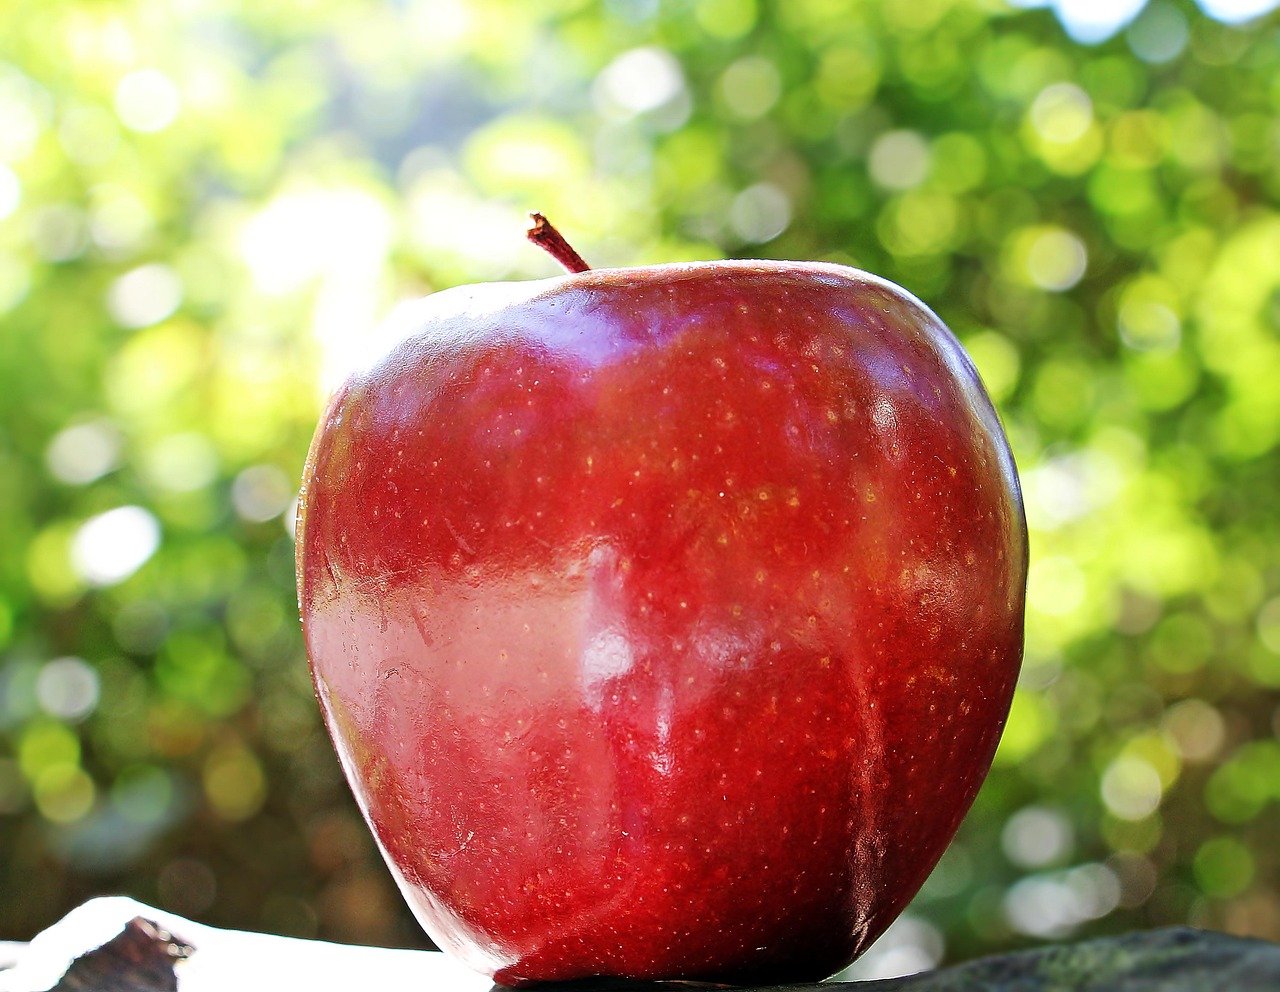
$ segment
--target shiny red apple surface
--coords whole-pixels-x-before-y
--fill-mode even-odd
[[[318,695],[346,774],[406,899],[437,945],[508,985],[600,975],[761,983],[821,979],[840,969],[882,932],[918,889],[947,845],[985,776],[1005,719],[1021,657],[1027,538],[1015,470],[997,418],[966,355],[934,314],[896,286],[852,269],[815,263],[726,262],[593,271],[540,282],[449,289],[408,310],[402,335],[334,394],[311,448],[299,511],[298,578],[304,630]]]

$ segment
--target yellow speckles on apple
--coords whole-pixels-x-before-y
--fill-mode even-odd
[[[758,569],[755,574],[755,579],[756,583],[761,585],[765,583],[767,579],[767,575],[764,569]]]
[[[744,609],[742,605],[737,602],[730,607],[730,614],[733,618],[738,619],[742,617],[744,613]]]
[[[829,656],[823,656],[818,659],[818,666],[824,669],[830,668],[832,661],[831,657]]]

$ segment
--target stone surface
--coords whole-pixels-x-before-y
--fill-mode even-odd
[[[124,898],[92,900],[27,945],[3,945],[7,955],[0,957],[0,992],[44,992],[55,988],[159,992],[176,987],[177,992],[276,992],[283,988],[305,988],[310,992],[325,992],[365,987],[387,992],[490,992],[489,983],[439,953],[346,946],[210,928]],[[1280,989],[1280,945],[1187,928],[1171,928],[1061,945],[981,959],[926,974],[897,979],[845,984],[848,992],[1275,992]],[[704,992],[717,987],[675,982],[584,981],[565,986],[543,986],[547,992]],[[114,963],[142,971],[135,985],[113,984],[101,969]],[[777,986],[772,992],[833,992],[829,984]]]
[[[1183,927],[1178,927],[1059,945],[978,960],[906,978],[843,984],[847,992],[1265,992],[1280,992],[1280,945]],[[597,981],[558,986],[564,992],[690,992],[709,987],[677,982],[660,983]],[[832,992],[832,984],[778,986],[758,992]]]
[[[1181,927],[1136,933],[982,959],[924,975],[859,984],[859,992],[1215,992],[1273,992],[1280,989],[1280,944]]]

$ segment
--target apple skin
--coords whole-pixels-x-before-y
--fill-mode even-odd
[[[299,510],[297,573],[304,632],[320,703],[348,780],[405,897],[435,943],[505,985],[607,975],[759,984],[819,980],[841,969],[884,930],[917,891],[952,837],[990,767],[1021,663],[1027,542],[1016,471],[998,420],[967,356],[937,317],[902,289],[863,272],[828,264],[738,261],[591,271],[544,281],[448,289],[404,310],[394,340],[333,395],[311,447]]]

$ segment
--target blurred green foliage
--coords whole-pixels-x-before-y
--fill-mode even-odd
[[[900,282],[931,304],[967,343],[1004,415],[1023,473],[1033,547],[1025,672],[995,768],[957,843],[865,974],[885,973],[1041,939],[1185,921],[1280,939],[1280,23],[1273,16],[1229,26],[1182,0],[1155,0],[1109,40],[1080,45],[1048,10],[1011,9],[994,0],[399,0],[178,0],[8,0],[0,40],[0,872],[0,934],[25,938],[95,892],[121,891],[216,924],[378,942],[422,943],[358,819],[317,716],[295,616],[289,508],[325,385],[394,301],[459,282],[551,275],[554,264],[522,241],[524,209],[544,209],[596,266],[750,254],[854,263]]]

